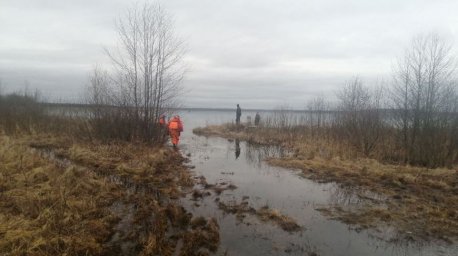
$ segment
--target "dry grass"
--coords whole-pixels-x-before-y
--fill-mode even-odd
[[[195,231],[190,225],[191,215],[178,205],[176,200],[194,185],[194,181],[183,164],[185,160],[178,152],[162,147],[157,137],[150,133],[137,134],[139,126],[134,127],[124,118],[119,125],[111,126],[116,120],[107,119],[101,125],[108,130],[101,132],[96,121],[84,114],[87,109],[71,109],[66,106],[46,109],[33,97],[26,95],[13,95],[4,97],[0,95],[0,188],[0,251],[3,255],[196,255],[202,249],[213,251],[219,244],[218,225],[211,222]],[[189,244],[210,237],[210,241],[199,245]]]
[[[289,217],[280,213],[277,209],[272,209],[267,206],[264,206],[257,211],[257,214],[261,220],[267,221],[268,220],[278,224],[282,229],[289,232],[296,231],[300,231],[301,227],[296,223],[296,221]]]
[[[186,193],[183,189],[191,188],[194,183],[189,172],[183,165],[184,158],[178,153],[165,148],[154,148],[144,144],[134,144],[122,142],[108,144],[80,142],[41,134],[14,137],[0,136],[0,251],[8,255],[80,255],[84,254],[95,255],[129,254],[150,255],[196,255],[199,250],[215,250],[220,243],[217,222],[210,222],[202,227],[192,228],[190,222],[192,216],[172,200]]]
[[[372,202],[356,209],[347,209],[347,211],[332,211],[332,216],[351,224],[357,224],[363,227],[370,227],[377,223],[383,222],[394,226],[401,232],[409,232],[422,239],[435,238],[446,240],[456,240],[458,236],[458,170],[444,169],[428,169],[406,166],[399,166],[383,164],[370,159],[346,160],[334,159],[328,160],[317,158],[311,160],[294,158],[285,158],[283,159],[269,159],[270,164],[284,167],[301,169],[304,176],[310,179],[322,182],[337,182],[346,187],[360,187],[383,195],[387,198],[381,202],[387,206],[382,208]]]
[[[62,169],[32,153],[28,147],[9,138],[2,136],[0,140],[0,185],[1,189],[0,212],[0,252],[15,255],[19,254],[38,255],[59,255],[102,254],[107,252],[103,244],[110,236],[112,231],[110,227],[118,219],[106,209],[120,193],[115,185],[103,182],[92,175],[73,166]]]
[[[237,126],[232,124],[227,124],[225,125],[215,125],[209,126],[202,128],[195,128],[192,132],[198,135],[211,136],[217,136],[230,139],[238,139],[258,144],[265,145],[286,145],[289,141],[291,136],[287,133],[282,132],[278,132],[278,129],[270,128],[264,128],[261,130],[257,130],[253,128],[246,128],[242,125]]]
[[[358,225],[363,228],[374,227],[379,224],[393,226],[400,232],[407,232],[416,237],[425,239],[434,238],[456,241],[458,237],[458,168],[439,168],[433,169],[384,163],[368,158],[363,158],[350,147],[328,138],[304,136],[294,136],[286,131],[268,128],[261,128],[255,131],[241,127],[235,128],[230,125],[223,125],[195,129],[196,134],[211,136],[221,136],[227,138],[235,138],[268,145],[272,144],[284,146],[292,152],[291,156],[278,159],[266,159],[270,164],[283,167],[301,170],[302,175],[310,179],[320,182],[336,182],[344,187],[366,189],[384,196],[383,201],[376,202],[372,199],[362,207],[343,209],[327,208],[325,212],[331,217],[339,219],[347,223]]]
[[[215,218],[205,219],[200,218],[199,220],[192,220],[193,225],[191,230],[184,234],[183,239],[183,247],[180,253],[180,255],[186,256],[191,255],[210,255],[210,252],[215,252],[218,248],[220,240],[219,233],[219,227]]]
[[[290,232],[296,232],[301,230],[302,228],[298,225],[296,221],[289,217],[281,213],[279,210],[270,208],[267,206],[262,207],[256,210],[248,205],[248,202],[244,201],[240,203],[233,202],[225,203],[220,201],[217,206],[226,213],[235,214],[239,220],[243,220],[246,214],[256,215],[261,221],[274,223],[285,231]]]

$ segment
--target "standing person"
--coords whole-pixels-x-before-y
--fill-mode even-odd
[[[255,126],[258,126],[260,122],[260,115],[258,111],[255,116],[255,118],[254,122]]]
[[[159,125],[162,127],[166,125],[166,117],[163,113],[160,117],[159,121]]]
[[[159,119],[159,135],[161,142],[165,141],[166,139],[167,131],[167,127],[166,116],[163,114],[162,114]]]
[[[179,116],[177,115],[170,119],[169,122],[168,126],[169,132],[173,146],[175,149],[177,147],[179,140],[180,134],[183,130],[183,125],[181,120]]]
[[[240,104],[237,104],[236,115],[236,124],[239,125],[240,123],[240,119],[242,112],[241,114],[241,109],[239,105]]]

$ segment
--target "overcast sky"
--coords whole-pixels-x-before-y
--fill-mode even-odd
[[[304,108],[307,100],[321,95],[333,99],[337,90],[349,79],[357,75],[369,84],[382,80],[389,80],[393,63],[414,36],[420,33],[436,32],[456,43],[458,32],[458,0],[336,0],[330,1],[288,0],[168,0],[159,2],[174,16],[176,31],[187,43],[187,53],[185,60],[188,70],[183,84],[186,93],[183,102],[186,107],[233,107],[237,103],[246,108],[273,108],[282,104],[299,109]],[[96,63],[103,63],[107,60],[102,47],[112,47],[116,41],[114,20],[135,1],[123,0],[0,0],[0,77],[3,91],[19,91],[27,84],[29,88],[37,88],[49,99],[77,100],[82,94],[91,70]]]

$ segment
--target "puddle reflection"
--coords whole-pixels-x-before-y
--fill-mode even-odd
[[[366,189],[358,187],[351,187],[343,186],[332,182],[333,185],[330,190],[329,198],[328,203],[329,205],[338,206],[343,206],[352,207],[359,206],[364,203],[374,203],[383,202],[387,197],[378,194]]]
[[[263,146],[246,142],[242,142],[245,146],[245,157],[247,161],[257,167],[261,167],[261,163],[265,160],[269,158],[279,158],[289,156],[291,153],[287,150],[279,146]]]
[[[240,145],[240,141],[241,140],[237,139],[235,141],[235,159],[238,159],[240,155],[241,150]]]

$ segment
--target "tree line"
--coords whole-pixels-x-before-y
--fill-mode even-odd
[[[435,33],[415,36],[395,65],[392,82],[384,85],[367,85],[358,77],[351,79],[337,93],[337,102],[334,104],[322,97],[315,98],[307,103],[308,114],[300,117],[288,114],[285,109],[277,111],[263,123],[268,127],[279,128],[304,136],[328,139],[346,146],[358,155],[377,158],[386,162],[417,165],[430,167],[447,166],[451,167],[458,163],[458,84],[456,78],[457,62],[450,43]]]
[[[396,65],[392,84],[385,89],[371,90],[364,86],[360,80],[356,79],[346,85],[339,95],[340,103],[340,108],[342,112],[340,124],[345,131],[346,138],[353,142],[366,155],[370,155],[379,143],[386,142],[389,136],[393,145],[390,150],[391,156],[386,151],[386,156],[407,164],[414,164],[433,167],[446,165],[450,166],[458,162],[458,86],[456,78],[456,59],[452,51],[452,45],[438,35],[432,33],[415,37],[403,55],[399,59]],[[388,118],[381,113],[382,108],[390,110]]]

